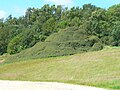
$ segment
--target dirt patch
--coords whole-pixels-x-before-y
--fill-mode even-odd
[[[0,60],[0,64],[4,62],[6,60]]]
[[[17,73],[7,73],[3,75],[4,77],[11,78],[16,78],[21,74]]]

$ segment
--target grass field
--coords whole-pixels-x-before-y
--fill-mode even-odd
[[[58,57],[49,58],[32,60],[16,62],[15,63],[1,64],[0,67],[0,79],[3,80],[13,80],[38,81],[55,81],[69,83],[84,85],[94,86],[99,87],[110,89],[120,89],[120,48],[107,48],[105,49],[100,51],[83,53],[70,56]]]

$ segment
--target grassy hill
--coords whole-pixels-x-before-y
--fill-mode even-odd
[[[27,61],[23,61],[11,63],[3,64],[0,65],[0,79],[5,80],[3,79],[16,80],[22,80],[41,81],[56,81],[61,82],[78,84],[87,85],[93,86],[106,88],[111,89],[120,89],[120,48],[106,48],[100,51],[88,52],[74,55],[68,56],[59,57],[55,57],[40,59],[36,59]]]
[[[100,42],[99,38],[95,36],[91,36],[86,34],[82,29],[74,27],[70,27],[72,28],[69,28],[61,30],[57,33],[55,33],[48,37],[45,42],[40,42],[38,43],[34,46],[33,47],[23,51],[8,58],[7,62],[12,62],[21,60],[36,59],[46,57],[50,57],[63,56],[70,55],[83,52],[91,51],[95,50],[99,50],[103,48],[102,44]]]

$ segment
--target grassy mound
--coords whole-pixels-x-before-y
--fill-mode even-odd
[[[87,85],[105,88],[120,90],[120,48],[109,48],[100,51],[90,52],[88,52],[79,54],[68,56],[59,57],[55,57],[40,59],[36,59],[27,61],[23,61],[12,63],[0,65],[0,79],[5,80],[3,79],[14,80],[19,80],[44,81],[55,81],[61,82],[78,84]]]
[[[40,42],[38,43],[34,46],[33,47],[23,51],[18,54],[12,56],[8,59],[8,63],[10,60],[10,62],[20,60],[36,59],[37,58],[50,57],[61,56],[70,55],[82,52],[86,52],[92,50],[101,50],[103,47],[101,43],[100,45],[100,39],[95,36],[90,36],[88,35],[83,31],[79,28],[71,27],[72,28],[63,29],[65,30],[60,30],[59,32],[52,35],[47,38],[45,42]]]

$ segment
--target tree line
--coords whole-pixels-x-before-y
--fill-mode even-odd
[[[99,39],[103,45],[118,46],[120,45],[120,4],[114,5],[106,9],[101,8],[94,5],[88,4],[84,4],[81,8],[79,7],[73,7],[69,9],[68,7],[64,7],[60,5],[56,6],[47,4],[40,8],[28,8],[26,11],[25,15],[18,18],[14,17],[11,16],[13,15],[9,15],[5,20],[1,19],[0,20],[0,54],[8,53],[11,54],[15,54],[20,52],[25,49],[29,48],[33,46],[38,42],[44,42],[51,34],[56,33],[64,29],[71,27],[77,27],[81,29],[86,35],[90,36],[94,36],[98,38],[100,38]]]

